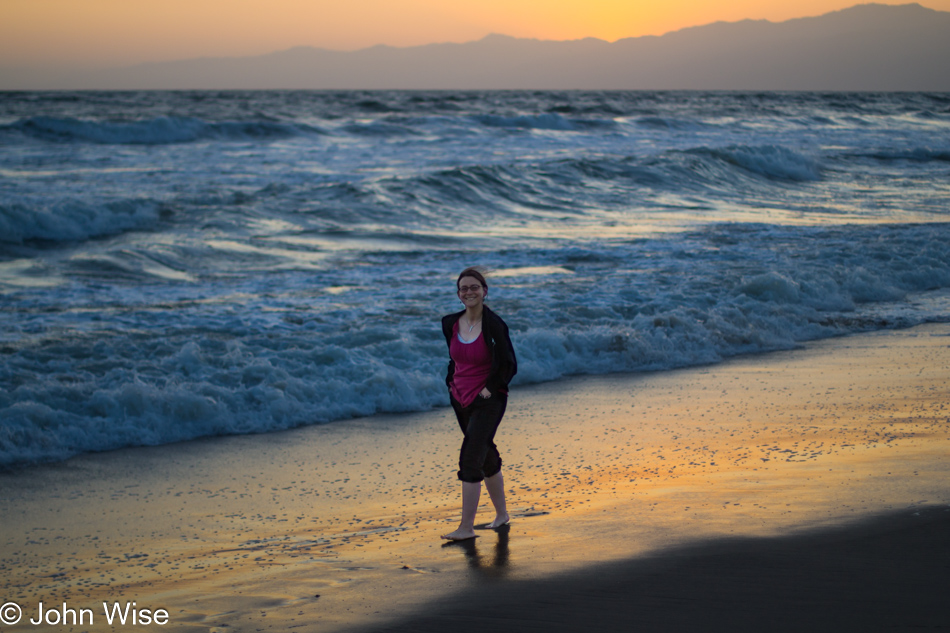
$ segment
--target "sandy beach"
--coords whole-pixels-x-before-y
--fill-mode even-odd
[[[950,584],[950,324],[938,324],[812,342],[796,350],[734,359],[719,365],[658,373],[580,377],[515,389],[496,441],[503,454],[513,522],[504,532],[485,531],[472,542],[445,545],[438,537],[458,520],[459,490],[454,464],[460,437],[449,407],[419,414],[378,416],[269,434],[228,437],[89,455],[0,475],[0,600],[20,605],[23,619],[3,631],[65,630],[104,631],[130,628],[103,614],[103,602],[168,613],[167,629],[183,631],[519,630],[827,630],[950,626],[942,601]],[[61,620],[63,608],[88,611],[84,623],[30,625],[40,602]],[[480,518],[491,520],[486,494]]]

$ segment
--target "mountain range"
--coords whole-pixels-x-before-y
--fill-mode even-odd
[[[611,43],[593,38],[568,41],[550,41],[491,35],[477,41],[459,44],[446,43],[400,48],[381,45],[348,53],[304,46],[255,57],[191,59],[82,72],[60,72],[0,69],[0,89],[514,89],[733,90],[950,91],[950,14],[913,4],[898,5],[865,4],[819,16],[773,23],[762,19],[714,23],[660,35],[622,39]]]

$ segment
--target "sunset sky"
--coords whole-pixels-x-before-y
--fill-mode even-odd
[[[461,3],[442,0],[350,0],[342,3],[325,0],[0,0],[0,67],[87,66],[123,66],[137,63],[209,56],[236,56],[255,55],[303,45],[340,50],[354,50],[380,44],[411,46],[429,43],[474,41],[490,33],[544,39],[565,40],[591,36],[611,41],[626,37],[659,34],[721,20],[763,19],[778,21],[821,14],[859,4],[859,0],[705,0],[487,0]],[[950,12],[950,0],[925,0],[922,6]],[[907,4],[903,1],[888,1],[884,4]]]

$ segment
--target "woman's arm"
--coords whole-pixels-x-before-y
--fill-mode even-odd
[[[451,349],[451,339],[453,335],[453,327],[460,317],[462,312],[447,315],[442,318],[442,329],[446,342],[448,348]],[[446,381],[446,386],[450,388],[455,369],[455,362],[450,357],[447,370]]]
[[[493,343],[493,352],[492,371],[486,383],[486,388],[491,392],[501,389],[507,389],[510,382],[517,372],[517,364],[515,352],[511,341],[507,324],[495,313],[489,312],[490,333]]]

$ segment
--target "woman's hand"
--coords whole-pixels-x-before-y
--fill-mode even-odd
[[[491,397],[491,392],[486,388],[481,389],[483,390],[479,393],[479,396],[485,399],[487,399]]]

